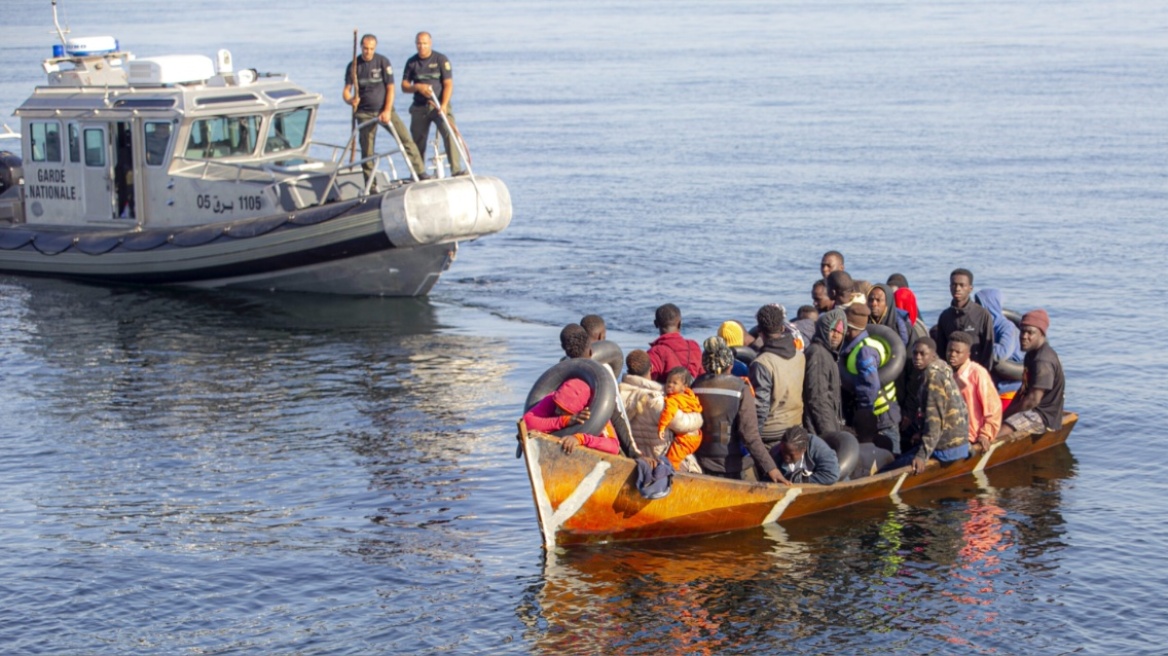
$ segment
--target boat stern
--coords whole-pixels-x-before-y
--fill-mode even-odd
[[[512,215],[511,199],[508,190],[500,179],[489,176],[460,176],[408,184],[383,194],[381,205],[381,217],[386,234],[396,247],[409,247],[469,240],[502,231],[509,225]]]

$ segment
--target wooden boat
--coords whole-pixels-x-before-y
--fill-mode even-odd
[[[944,464],[931,459],[926,470],[915,476],[908,467],[830,486],[812,485],[784,485],[730,480],[708,476],[679,473],[674,476],[672,493],[656,501],[643,498],[636,486],[636,465],[632,459],[602,453],[581,447],[566,455],[559,446],[559,438],[529,430],[521,422],[519,435],[545,546],[680,537],[745,529],[882,498],[895,498],[899,492],[978,472],[1065,443],[1079,416],[1066,412],[1061,428],[1036,435],[1014,435],[993,444],[985,453],[975,445],[968,459]]]

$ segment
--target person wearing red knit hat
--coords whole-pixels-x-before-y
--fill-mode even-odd
[[[1050,321],[1048,313],[1043,309],[1037,309],[1025,314],[1021,321],[1020,343],[1025,355],[1022,387],[1004,413],[999,439],[1014,433],[1036,434],[1059,428],[1062,424],[1065,384],[1065,379],[1060,360],[1047,340]]]

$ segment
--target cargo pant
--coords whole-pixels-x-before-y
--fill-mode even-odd
[[[359,140],[362,158],[370,157],[375,151],[375,144],[378,126],[384,127],[391,135],[396,134],[401,143],[404,150],[404,155],[416,174],[425,174],[425,164],[414,142],[407,133],[405,124],[398,116],[396,112],[391,110],[390,115],[391,119],[390,124],[375,123],[360,129]],[[368,112],[356,112],[357,123],[361,123],[376,118],[379,114]],[[371,160],[363,164],[366,180],[371,175],[375,162]]]
[[[464,170],[457,145],[453,141],[451,132],[445,124],[438,111],[429,103],[419,105],[417,104],[410,106],[411,126],[410,124],[411,135],[418,151],[424,156],[431,125],[437,123],[444,140],[444,146],[452,174],[458,174]],[[448,111],[446,116],[452,126],[456,125],[453,113]]]

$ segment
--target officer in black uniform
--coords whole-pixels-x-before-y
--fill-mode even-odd
[[[343,99],[354,108],[357,121],[361,123],[377,117],[382,125],[401,142],[408,162],[419,179],[426,179],[424,162],[413,140],[407,137],[405,126],[392,107],[395,95],[393,70],[389,60],[376,52],[377,39],[373,34],[366,34],[361,41],[361,55],[357,60],[357,93],[353,93],[353,62],[346,67]],[[376,123],[361,129],[359,135],[362,157],[370,157],[375,149]],[[374,165],[373,160],[364,164],[366,180],[370,176]]]
[[[417,54],[408,59],[403,73],[402,92],[414,94],[413,103],[410,109],[411,121],[411,135],[419,152],[424,155],[431,124],[438,123],[443,135],[445,147],[453,174],[458,175],[465,173],[460,154],[452,138],[451,131],[457,130],[450,106],[453,90],[453,82],[451,65],[447,57],[431,49],[431,35],[427,32],[420,32],[416,37]],[[443,125],[438,111],[431,103],[432,99],[440,105],[451,126]]]

